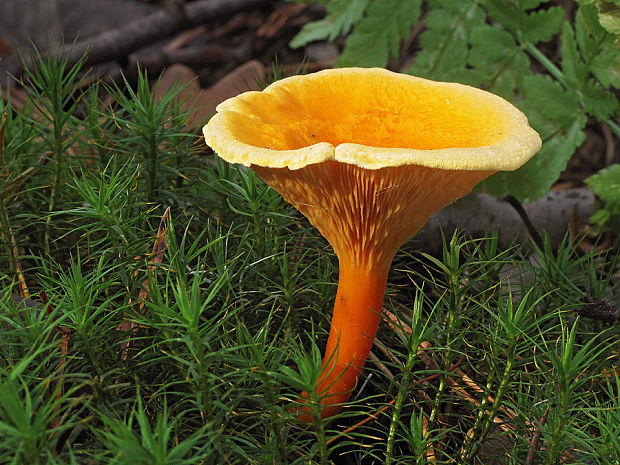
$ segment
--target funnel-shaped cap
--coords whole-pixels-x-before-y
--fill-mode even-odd
[[[538,134],[528,126],[526,117],[512,105],[498,96],[466,85],[436,82],[379,69],[350,68],[330,70],[280,80],[260,92],[248,92],[218,105],[218,112],[204,129],[206,141],[225,160],[250,166],[312,222],[333,246],[341,260],[348,258],[364,266],[388,266],[395,250],[422,226],[431,214],[469,192],[474,185],[496,171],[517,169],[542,146]]]
[[[499,170],[514,170],[524,163],[541,147],[541,140],[520,111],[500,97],[465,85],[435,82],[378,69],[351,68],[322,71],[311,75],[291,77],[274,83],[261,92],[248,92],[219,104],[217,113],[203,130],[207,143],[225,160],[250,166],[269,184],[306,216],[333,246],[340,261],[340,279],[324,361],[324,372],[315,389],[322,396],[323,416],[334,415],[348,398],[360,375],[378,327],[388,270],[396,249],[425,224],[430,215],[467,193],[481,180]],[[301,420],[308,421],[313,418],[302,410]]]

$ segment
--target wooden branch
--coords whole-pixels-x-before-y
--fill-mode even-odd
[[[58,50],[59,54],[66,55],[68,60],[68,66],[74,65],[82,56],[88,52],[86,64],[92,65],[101,63],[126,56],[137,49],[189,28],[198,26],[210,20],[230,15],[239,11],[268,4],[269,0],[201,0],[185,4],[185,8],[176,15],[167,10],[163,9],[114,30],[107,31],[95,36],[73,44],[62,47]],[[0,82],[8,82],[11,75],[18,79],[23,73],[22,65],[17,56],[12,55],[0,61]],[[28,66],[32,65],[32,58],[25,58],[24,63]]]

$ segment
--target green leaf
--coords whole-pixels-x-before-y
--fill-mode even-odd
[[[327,6],[327,16],[322,20],[307,23],[289,44],[291,48],[298,48],[305,45],[310,42],[327,39],[332,41],[340,35],[348,34],[353,24],[359,21],[368,5],[369,0],[331,0]]]
[[[599,20],[601,25],[609,32],[615,35],[620,35],[620,6],[616,2],[604,1],[598,0],[596,4],[599,14]]]
[[[511,33],[497,26],[484,25],[474,28],[471,32],[471,47],[469,55],[469,64],[479,75],[479,81],[474,84],[485,88],[509,100],[514,100],[519,80],[531,73],[529,69],[529,58],[525,53],[516,43]]]
[[[567,91],[556,81],[545,75],[533,75],[523,78],[521,89],[524,100],[521,106],[528,118],[532,127],[539,132],[543,141],[543,146],[540,152],[519,169],[514,172],[501,172],[488,179],[484,184],[490,194],[499,197],[509,194],[513,195],[521,201],[534,201],[544,196],[566,167],[568,161],[576,149],[586,139],[583,130],[587,122],[587,118],[580,106],[578,95],[574,92]]]
[[[517,0],[517,3],[520,4],[521,8],[525,10],[528,10],[536,8],[540,6],[545,0]]]
[[[588,74],[588,68],[582,60],[581,55],[578,49],[573,30],[569,22],[565,22],[562,30],[561,43],[562,69],[568,81],[575,87],[579,88],[583,86]]]
[[[601,64],[600,58],[601,52],[607,45],[607,51],[614,50],[606,39],[612,37],[595,23],[593,8],[581,7],[575,21],[575,33],[569,23],[565,23],[563,28],[561,49],[562,57],[562,67],[568,83],[581,91],[582,95],[581,101],[585,111],[604,121],[618,110],[618,102],[615,96],[593,79],[588,79],[589,73],[593,73],[595,77],[601,76],[606,83],[610,84],[613,78],[612,73],[619,73],[613,62],[607,62],[605,68],[591,66],[596,59]],[[620,56],[616,50],[610,55],[618,60]]]
[[[522,27],[523,38],[534,44],[551,40],[553,36],[559,32],[565,19],[565,10],[558,6],[543,9],[524,15]]]
[[[476,74],[467,68],[468,47],[471,31],[485,24],[486,16],[483,10],[479,6],[477,1],[449,0],[450,1],[434,2],[426,20],[426,29],[420,36],[421,51],[416,55],[414,63],[404,72],[432,79],[445,80],[472,83],[476,81]]]
[[[614,203],[620,206],[620,164],[614,164],[607,168],[600,171],[596,174],[586,179],[585,182],[590,188],[603,202],[610,203]]]
[[[600,199],[600,207],[590,218],[590,222],[599,226],[601,230],[617,232],[620,231],[620,165],[615,164],[586,179],[587,184]]]
[[[599,121],[604,121],[617,112],[619,107],[617,98],[611,92],[604,89],[596,82],[590,79],[586,84],[583,91],[584,96],[583,101],[587,112],[594,115]]]
[[[612,215],[611,215],[610,211],[607,210],[603,208],[598,210],[591,216],[590,217],[590,221],[601,226],[603,226],[608,222]]]
[[[581,6],[579,9],[575,18],[575,28],[577,44],[589,70],[601,83],[605,87],[613,86],[620,89],[620,51],[615,45],[614,40],[614,36],[605,30],[599,23],[597,10],[592,6]]]
[[[327,39],[334,31],[334,25],[326,19],[322,20],[306,23],[302,28],[289,43],[289,46],[294,49],[299,48],[310,42]]]
[[[578,95],[570,89],[566,89],[559,83],[547,75],[539,74],[525,77],[520,88],[524,100],[520,107],[528,117],[531,125],[540,133],[543,140],[550,138],[563,127],[568,127],[575,117],[582,113]]]
[[[398,55],[401,40],[409,35],[411,29],[419,20],[421,8],[421,0],[375,0],[367,7],[365,16],[356,23],[353,32],[347,40],[341,57],[339,61],[339,66],[386,67],[390,55],[394,56]]]
[[[484,184],[491,195],[501,197],[510,194],[522,201],[534,201],[543,197],[559,177],[576,148],[584,141],[585,137],[583,130],[588,119],[584,114],[577,116],[570,126],[550,139],[543,142],[542,150],[515,172],[499,172],[487,180]]]
[[[544,9],[538,9],[542,2],[537,0],[529,1],[484,0],[483,4],[493,19],[499,23],[509,31],[518,36],[521,41],[527,41],[533,44],[543,41],[549,41],[553,36],[559,32],[565,15],[565,10],[557,6]],[[529,11],[535,9],[535,11]]]

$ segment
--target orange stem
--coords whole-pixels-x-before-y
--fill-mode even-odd
[[[356,384],[371,349],[381,318],[381,312],[388,270],[379,272],[345,264],[341,260],[339,281],[329,336],[323,362],[323,373],[318,382],[316,390],[322,398],[321,402],[323,406],[322,417],[326,418],[339,412],[343,405],[349,398]],[[305,421],[310,419],[303,414],[300,419]]]

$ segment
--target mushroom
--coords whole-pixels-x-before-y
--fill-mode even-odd
[[[216,114],[203,129],[206,142],[225,160],[251,167],[263,180],[306,216],[332,246],[339,260],[339,280],[321,377],[316,388],[322,399],[322,417],[328,417],[338,412],[349,397],[361,373],[379,326],[388,272],[396,250],[424,225],[430,215],[469,192],[477,183],[499,170],[515,170],[530,158],[541,148],[541,140],[520,111],[502,98],[488,92],[461,84],[437,82],[380,69],[342,68],[282,79],[260,92],[247,92],[221,103]]]

